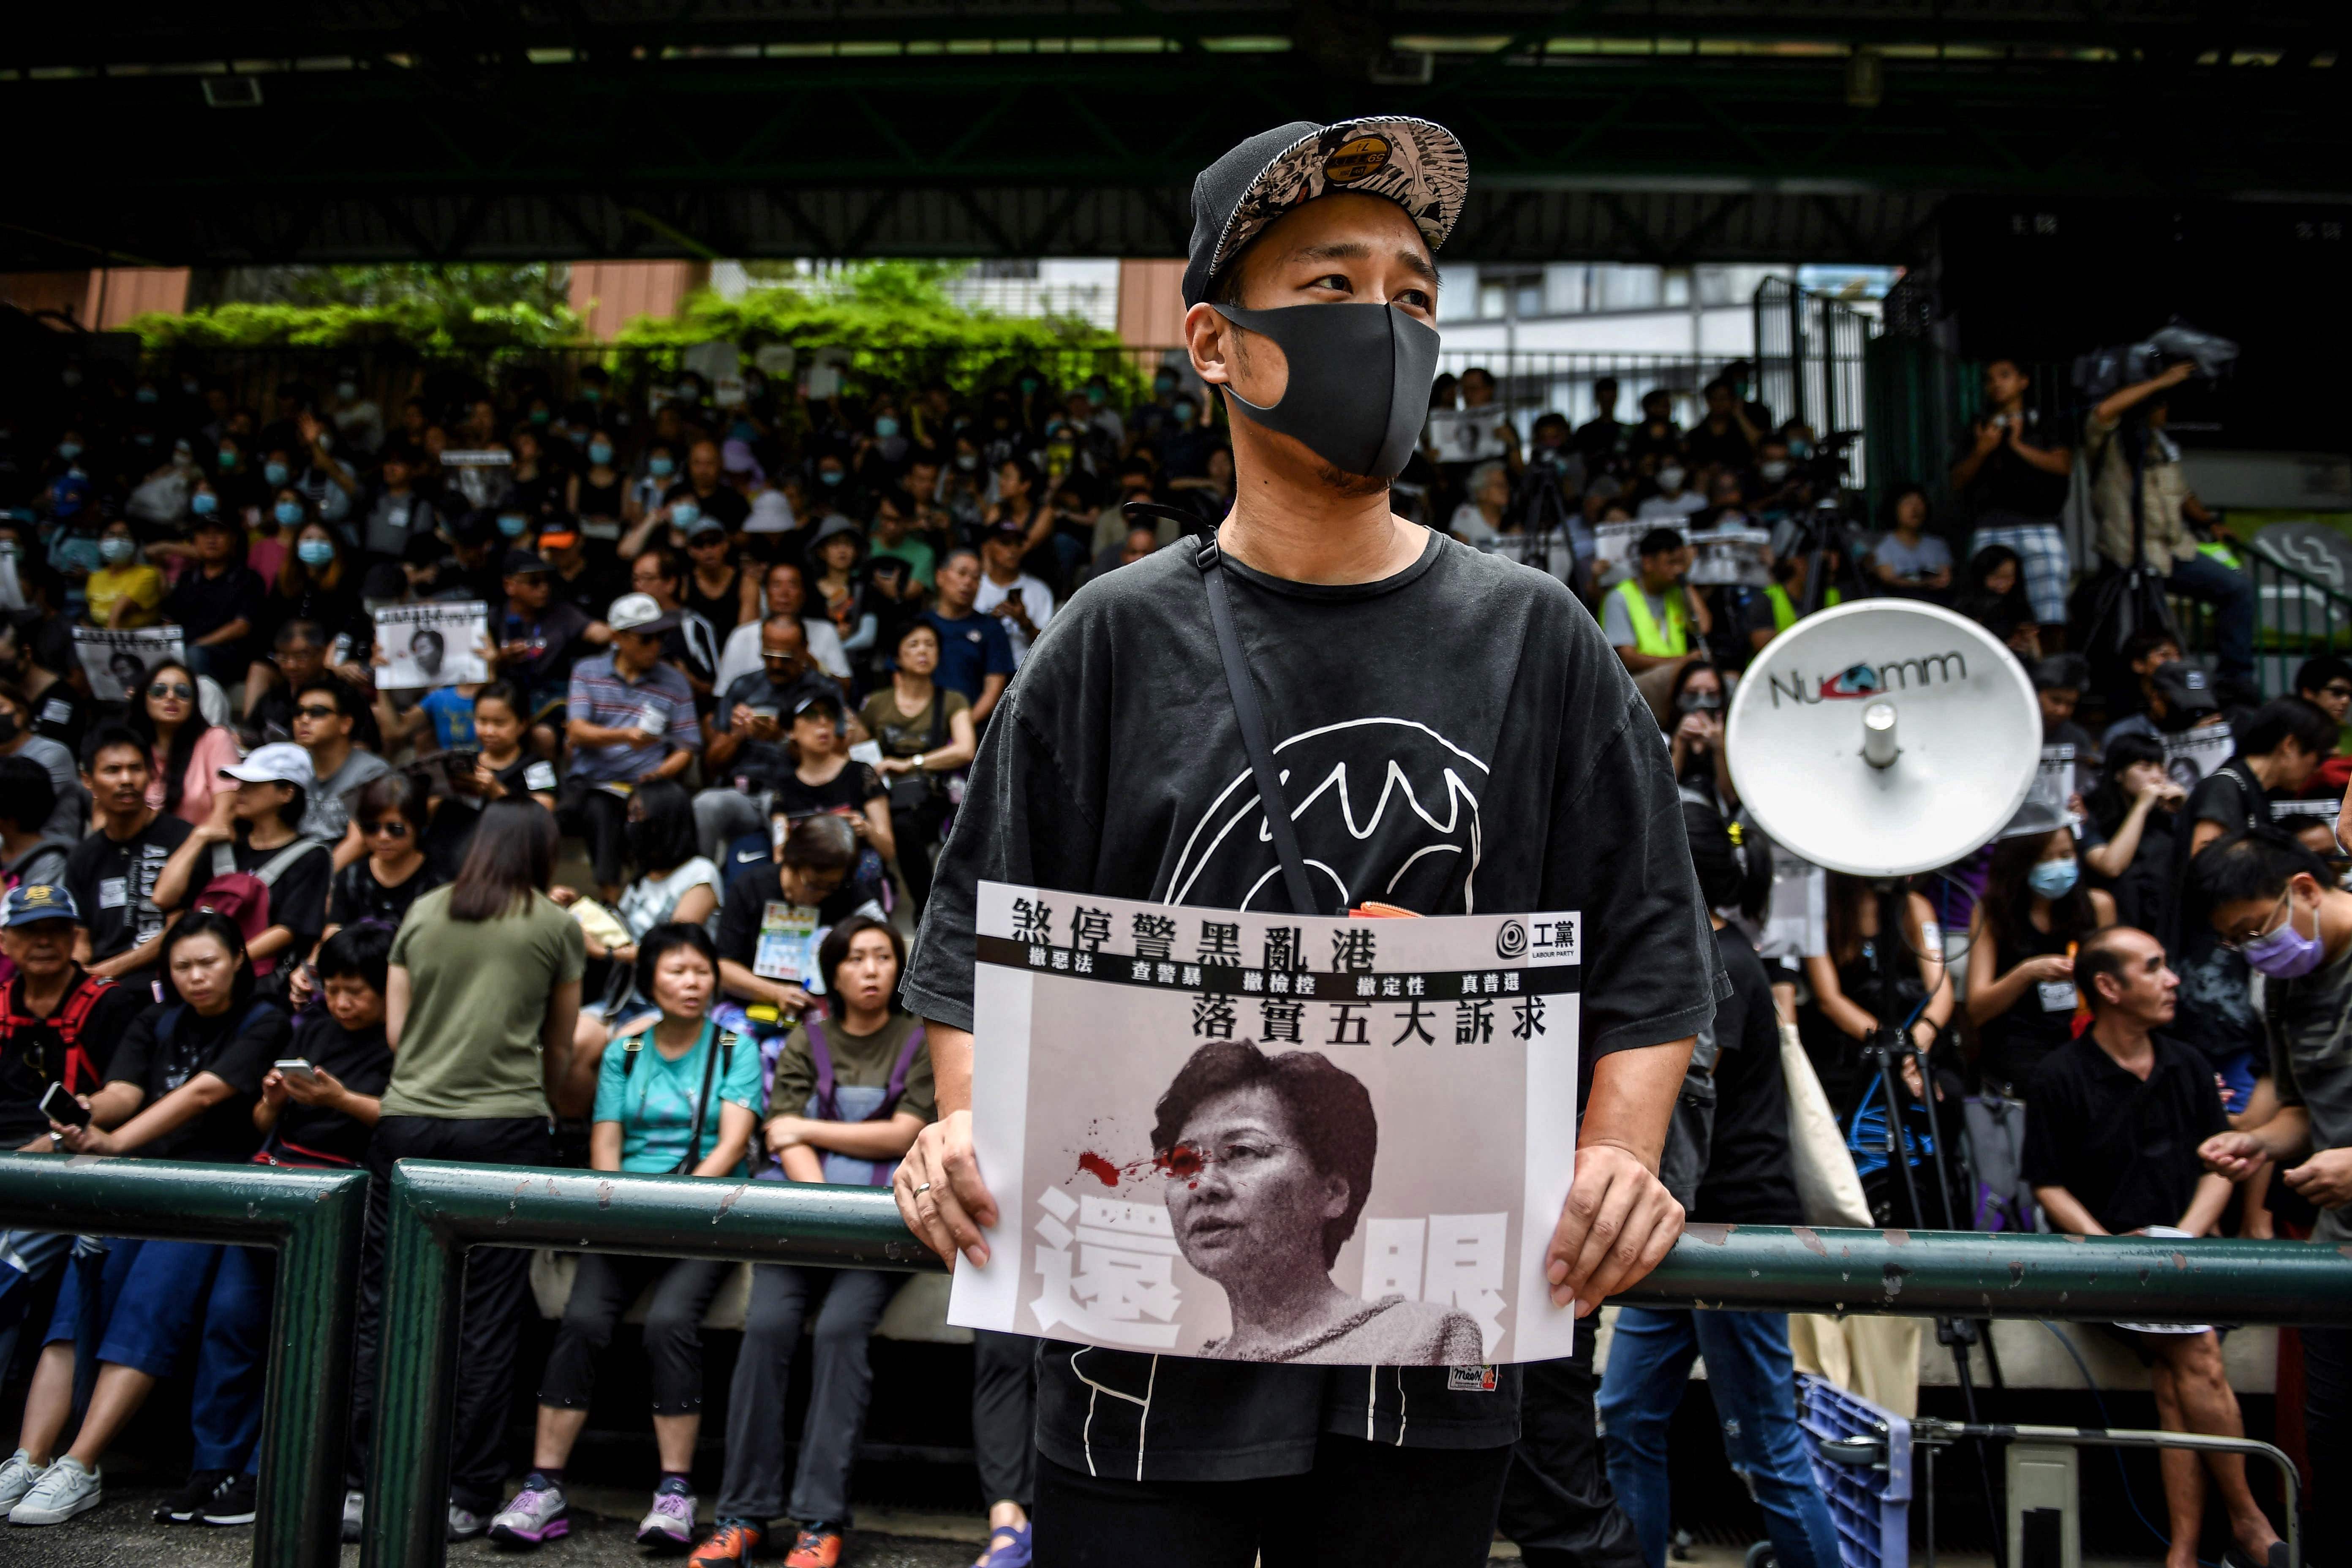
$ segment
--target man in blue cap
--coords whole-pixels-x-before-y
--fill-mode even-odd
[[[16,971],[0,987],[0,1149],[47,1153],[55,1148],[42,1099],[57,1084],[69,1095],[85,1096],[100,1087],[110,1049],[145,1005],[144,992],[89,973],[73,957],[79,914],[71,894],[61,885],[38,883],[18,886],[0,900],[0,949]],[[11,1362],[22,1320],[35,1289],[62,1263],[74,1240],[70,1234],[12,1231],[0,1234],[0,1366]]]
[[[1683,1212],[1656,1180],[1656,1161],[1695,1036],[1727,991],[1654,721],[1591,616],[1558,579],[1472,550],[1394,514],[1388,488],[1420,442],[1437,359],[1435,249],[1460,216],[1467,163],[1454,136],[1427,121],[1393,117],[1282,127],[1244,142],[1197,179],[1184,327],[1192,372],[1226,399],[1238,496],[1210,549],[1172,547],[1084,586],[1039,634],[988,728],[901,993],[927,1024],[941,1113],[905,1158],[893,1187],[909,1227],[945,1257],[982,1267],[1001,1209],[973,1152],[971,1118],[976,887],[982,880],[1191,906],[1325,913],[1372,899],[1421,914],[1580,910],[1583,920],[1582,1063],[1589,1076],[1570,1197],[1552,1231],[1543,1267],[1553,1303],[1586,1311],[1654,1268],[1680,1233]],[[1486,1562],[1520,1427],[1521,1368],[1246,1364],[1045,1343],[1037,1356],[1036,1563],[1213,1568],[1352,1561],[1467,1568]],[[1340,787],[1283,802],[1275,763],[1254,768],[1234,691],[1247,691],[1297,795],[1338,774]],[[1448,801],[1447,822],[1398,808],[1350,821],[1339,800],[1378,800],[1397,778],[1422,801]],[[1034,1550],[1026,1527],[993,1532],[988,1568],[1017,1568]]]

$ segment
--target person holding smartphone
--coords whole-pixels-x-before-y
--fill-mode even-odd
[[[1041,579],[1023,570],[1024,542],[1029,533],[1018,523],[1007,518],[993,525],[982,538],[982,572],[972,606],[977,613],[999,617],[1011,642],[1014,669],[1018,669],[1032,644],[1052,620],[1056,605],[1053,591]]]

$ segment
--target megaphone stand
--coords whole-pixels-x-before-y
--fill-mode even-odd
[[[1944,1229],[1960,1229],[1953,1205],[1946,1147],[1937,1107],[1937,1097],[1927,1053],[1910,1034],[1928,1002],[1924,997],[1898,1030],[1879,1026],[1863,1042],[1862,1056],[1876,1068],[1885,1114],[1885,1152],[1889,1166],[1899,1173],[1910,1225],[1924,1227],[1927,1218],[1904,1129],[1905,1086],[1900,1082],[1902,1062],[1912,1062],[1917,1074],[1927,1124],[1927,1163],[1938,1193]],[[1937,1342],[1951,1350],[1966,1424],[1972,1428],[1980,1424],[1969,1352],[1982,1337],[1983,1324],[1962,1318],[1938,1317],[1934,1320]],[[1992,1461],[1983,1436],[1971,1437],[1987,1519],[1998,1521],[2000,1516],[1992,1479]],[[2005,1542],[1997,1528],[1991,1540],[1994,1568],[2005,1568]]]

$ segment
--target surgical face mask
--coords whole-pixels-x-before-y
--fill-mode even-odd
[[[604,441],[593,441],[588,444],[587,452],[591,462],[599,466],[609,464],[613,458],[614,451],[610,444]]]
[[[829,488],[840,486],[845,478],[844,472],[836,469],[819,470],[817,477],[821,484]]]
[[[134,552],[135,546],[131,539],[117,536],[110,536],[100,540],[99,546],[99,552],[102,560],[110,563],[120,563],[129,560]]]
[[[159,395],[153,387],[142,385],[134,391],[134,402],[144,405],[152,405],[158,402]]]
[[[1811,442],[1801,437],[1791,437],[1787,444],[1790,456],[1793,459],[1801,460],[1809,457],[1811,451]]]
[[[196,377],[185,377],[182,383],[184,395],[192,397],[199,395],[201,392],[201,384]]]
[[[59,458],[69,462],[79,456],[83,448],[80,443],[69,440],[65,440],[58,443],[56,448],[57,454]]]
[[[550,423],[551,416],[551,411],[542,408],[531,410],[530,416],[530,422],[535,426],[544,426]]]
[[[892,416],[885,416],[876,419],[874,423],[874,434],[878,438],[887,440],[898,437],[901,431],[898,420]]]
[[[2287,917],[2278,928],[2244,942],[2242,952],[2251,966],[2266,976],[2275,978],[2293,978],[2307,974],[2318,966],[2324,955],[2324,946],[2316,933],[2306,938],[2294,928],[2296,910],[2291,889],[2283,897]]]
[[[1090,386],[1086,389],[1086,395],[1090,406],[1100,407],[1105,405],[1108,400],[1107,389],[1097,386]]]
[[[978,464],[978,455],[971,452],[959,452],[955,458],[955,465],[960,469],[967,471],[976,470]]]
[[[683,530],[690,530],[701,516],[698,504],[691,500],[683,500],[673,504],[670,510],[672,525]]]
[[[1198,411],[1196,405],[1189,400],[1179,400],[1173,406],[1172,412],[1179,423],[1189,423],[1196,417]]]
[[[1668,491],[1680,490],[1687,475],[1681,467],[1669,465],[1657,470],[1657,480],[1662,489]]]
[[[273,486],[281,486],[288,482],[289,472],[288,465],[278,462],[269,462],[265,465],[263,475],[266,482]]]
[[[357,398],[359,389],[356,383],[347,380],[339,383],[336,389],[339,399],[348,403]]]
[[[591,405],[600,403],[603,395],[603,389],[594,385],[591,384],[582,387],[582,397]]]
[[[296,546],[296,558],[307,567],[321,568],[333,562],[335,554],[333,546],[330,541],[312,538],[300,540]]]
[[[1019,390],[1024,395],[1034,395],[1039,390],[1040,383],[1036,377],[1024,377],[1019,379]]]
[[[527,517],[521,514],[503,514],[497,519],[497,526],[501,535],[509,539],[520,538],[529,527]]]
[[[2079,881],[2080,870],[2076,860],[2069,858],[2063,860],[2048,860],[2038,862],[2029,870],[2026,880],[2029,888],[2037,896],[2049,900],[2061,899],[2072,891]]]
[[[657,456],[649,459],[647,467],[649,474],[656,478],[667,478],[675,471],[675,464],[673,459],[666,456]]]
[[[299,525],[303,518],[303,510],[299,503],[289,500],[277,502],[273,513],[275,519],[281,526],[289,527]]]
[[[1386,480],[1401,471],[1416,448],[1427,414],[1440,345],[1439,332],[1394,306],[1365,303],[1291,307],[1261,310],[1220,305],[1212,307],[1239,328],[1263,334],[1282,350],[1288,365],[1288,382],[1280,401],[1270,406],[1255,405],[1228,388],[1228,395],[1244,416],[1271,431],[1290,436],[1345,473]]]
[[[152,433],[143,431],[133,434],[133,443],[142,447],[151,447],[155,438]]]
[[[1173,392],[1177,384],[1177,378],[1171,374],[1163,373],[1155,376],[1154,388],[1156,393],[1163,395]]]
[[[220,450],[218,456],[220,468],[225,470],[233,468],[239,460],[240,454],[235,447],[224,446]]]
[[[1777,482],[1783,480],[1789,473],[1791,465],[1789,461],[1781,459],[1767,459],[1759,465],[1759,473],[1767,481]]]
[[[209,516],[217,510],[218,498],[211,492],[199,492],[191,498],[190,505],[192,512],[197,516]]]

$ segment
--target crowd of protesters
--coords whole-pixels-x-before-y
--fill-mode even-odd
[[[1233,502],[1232,453],[1190,372],[1056,386],[1038,371],[818,398],[750,371],[724,395],[685,373],[652,401],[617,396],[601,370],[376,400],[356,372],[246,408],[200,374],[74,365],[0,451],[0,1135],[6,1147],[389,1172],[400,1157],[880,1184],[935,1110],[921,1026],[896,1001],[907,948],[981,734],[1030,648],[1073,592],[1176,541],[1175,521],[1130,522],[1121,501],[1156,500],[1213,524]],[[2253,689],[2253,593],[2163,432],[2172,371],[2060,423],[2036,413],[2023,372],[2001,360],[1948,477],[1963,515],[1939,520],[1917,484],[1888,485],[1875,529],[1844,514],[1838,444],[1756,402],[1742,366],[1706,384],[1688,429],[1658,389],[1624,422],[1606,381],[1591,420],[1507,418],[1484,370],[1440,382],[1429,443],[1395,488],[1401,510],[1578,588],[1656,714],[1735,991],[1693,1066],[1717,1109],[1676,1193],[1697,1220],[1799,1223],[1780,1042],[1800,1040],[1882,1223],[1920,1224],[1869,1120],[1973,1096],[2027,1108],[2006,1224],[2348,1240],[2352,899],[2328,802],[2343,794],[2352,663],[2320,656],[2267,704]],[[660,1477],[637,1539],[718,1565],[784,1545],[794,1568],[837,1562],[888,1276],[758,1267],[729,1395],[720,1495],[698,1516],[692,1478],[704,1389],[700,1327],[730,1269],[711,1263],[583,1257],[545,1368],[517,1367],[529,1257],[487,1249],[466,1270],[449,1532],[534,1546],[570,1531],[565,1470],[616,1323],[642,1294]],[[1780,633],[1825,605],[1888,595],[1951,605],[2027,662],[2066,789],[1962,863],[1894,890],[1795,863],[1744,820],[1722,721],[1742,669]],[[193,1370],[194,1473],[163,1516],[230,1525],[252,1519],[271,1271],[253,1249],[21,1234],[0,1237],[0,1357],[37,1341],[17,1451],[0,1468],[0,1508],[17,1525],[58,1524],[99,1503],[103,1454],[159,1380]],[[1664,1565],[1664,1428],[1698,1353],[1788,1568],[1837,1557],[1794,1420],[1787,1335],[1741,1315],[1626,1311],[1601,1394],[1627,1552]],[[995,1568],[1029,1557],[1025,1343],[983,1335],[972,1411]],[[2093,678],[2074,590],[2136,552],[2215,614],[2217,657],[2192,660],[2170,630],[2144,629]],[[2212,1329],[2133,1328],[2168,1426],[2238,1430]],[[376,623],[390,608],[480,603],[479,680],[399,688]],[[2277,1541],[2233,1460],[2166,1458],[2175,1559],[2194,1547],[2208,1469],[2253,1562]],[[2347,1459],[2352,1345],[2320,1331],[2304,1336],[2312,1461]],[[384,1229],[381,1180],[367,1228],[348,1530],[363,1518]],[[179,651],[123,668],[75,629],[178,628]],[[788,1492],[783,1391],[806,1324],[814,1386]],[[520,1487],[503,1429],[516,1375],[538,1374],[538,1421]],[[2082,468],[2102,562],[2071,562],[2059,520]],[[1886,1095],[1864,1046],[1898,1029],[1922,1050]]]

